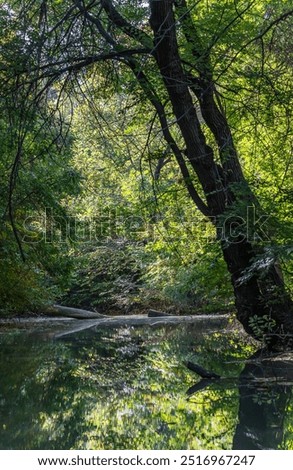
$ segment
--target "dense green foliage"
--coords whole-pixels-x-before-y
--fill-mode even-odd
[[[21,96],[19,101],[15,96],[15,102],[9,101],[10,95],[4,97],[1,106],[1,143],[0,176],[1,193],[0,198],[1,217],[0,240],[0,256],[1,261],[0,282],[1,312],[6,313],[10,311],[19,312],[40,308],[57,294],[57,285],[63,285],[68,275],[71,263],[68,257],[68,248],[59,243],[59,239],[51,236],[53,220],[51,215],[62,217],[67,213],[62,201],[68,194],[77,194],[79,189],[78,178],[69,163],[71,157],[70,140],[60,142],[58,123],[52,115],[48,114],[42,105],[36,109],[31,109],[31,103],[24,103]]]
[[[161,131],[147,92],[136,79],[124,60],[95,60],[75,68],[71,65],[82,63],[82,55],[113,53],[112,47],[69,2],[52,1],[46,2],[2,2],[0,22],[0,75],[3,85],[0,95],[0,205],[1,215],[0,238],[0,312],[35,310],[60,296],[71,305],[102,309],[115,308],[126,311],[151,305],[212,311],[231,308],[233,295],[215,229],[197,210],[188,196],[181,174]],[[256,259],[246,277],[270,264],[272,259],[279,257],[288,290],[292,289],[292,143],[290,139],[292,61],[291,14],[278,21],[290,9],[290,2],[273,0],[268,7],[266,2],[189,2],[193,19],[205,48],[210,51],[213,72],[246,177],[268,218],[261,228],[259,244],[265,246],[265,254]],[[113,2],[128,21],[150,34],[147,4],[140,2]],[[173,122],[172,110],[161,79],[152,61],[143,55],[135,60],[165,104],[168,121]],[[230,215],[244,218],[243,232],[249,232],[249,218],[255,224],[255,213],[247,213],[247,205],[241,202],[246,189],[240,185],[237,189],[237,202]],[[112,25],[120,48],[136,47],[135,39]],[[193,53],[179,35],[180,52],[188,73],[192,67]],[[217,155],[214,138],[203,121],[208,143]],[[172,131],[182,146],[176,126],[171,124]],[[201,187],[192,175],[194,185],[201,195]],[[146,36],[139,39],[147,46]],[[104,14],[102,25],[108,23]]]

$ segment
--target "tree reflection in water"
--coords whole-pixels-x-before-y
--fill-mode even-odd
[[[260,350],[248,360],[239,378],[239,422],[236,428],[233,443],[233,449],[277,449],[281,447],[284,439],[284,423],[288,406],[290,405],[292,395],[293,373],[293,363],[292,358],[267,357]]]
[[[57,341],[45,332],[21,331],[0,332],[0,449],[218,449],[293,448],[291,383],[293,376],[292,357],[266,358],[263,352],[254,353],[256,347],[237,331],[231,330],[220,333],[218,328],[203,324],[201,328],[194,326],[143,328],[117,328],[82,332]],[[182,364],[189,359],[224,378],[194,384],[195,375]],[[186,399],[186,387],[192,388],[193,395]]]
[[[293,376],[293,362],[290,356],[274,355],[264,350],[259,350],[247,360],[238,380],[239,400],[238,421],[233,439],[233,449],[244,450],[255,450],[283,448],[284,436],[284,424],[292,396]],[[187,390],[187,395],[191,396],[203,390],[207,387],[223,387],[227,389],[235,387],[236,381],[232,378],[209,379],[204,377]]]

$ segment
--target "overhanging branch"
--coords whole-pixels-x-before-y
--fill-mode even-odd
[[[37,68],[29,70],[31,76],[34,72],[38,72],[37,78],[29,80],[29,84],[30,83],[36,80],[41,80],[45,78],[56,77],[56,79],[64,74],[78,71],[87,66],[91,65],[95,63],[113,59],[119,60],[139,54],[148,54],[149,50],[145,48],[139,48],[135,49],[128,49],[117,51],[112,51],[107,53],[103,53],[96,55],[92,55],[81,58],[73,58],[62,61],[58,61],[40,66]],[[23,70],[19,75],[22,75],[28,72],[27,70]]]
[[[152,86],[147,78],[140,68],[138,63],[137,65],[134,60],[131,60],[127,63],[134,73],[139,83],[149,100],[156,110],[158,116],[165,141],[167,142],[175,157],[180,169],[185,184],[189,194],[196,206],[202,213],[204,215],[212,219],[211,213],[208,207],[199,195],[192,181],[192,179],[182,153],[175,141],[170,131],[164,107]]]
[[[129,23],[116,9],[112,4],[111,0],[101,0],[101,5],[104,9],[109,19],[123,32],[133,39],[136,40],[145,47],[152,49],[153,45],[153,41],[151,37],[141,29],[137,28]]]

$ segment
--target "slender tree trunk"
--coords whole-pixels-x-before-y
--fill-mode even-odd
[[[204,192],[210,218],[218,227],[218,237],[229,272],[234,290],[238,318],[248,333],[260,338],[267,333],[272,337],[284,333],[293,334],[293,315],[292,302],[286,293],[283,281],[273,262],[269,263],[264,269],[253,271],[251,267],[256,255],[261,255],[261,249],[248,240],[247,235],[235,239],[231,235],[237,225],[237,204],[239,200],[237,193],[237,185],[245,189],[242,193],[242,205],[260,207],[243,174],[226,117],[220,107],[216,104],[215,91],[208,57],[200,56],[200,49],[195,31],[184,0],[150,0],[151,14],[150,23],[154,33],[154,54],[173,108],[177,123],[186,146],[187,161],[196,174]],[[177,44],[175,16],[173,11],[175,2],[180,9],[183,31],[187,40],[193,41],[192,46],[198,72],[198,77],[190,77],[183,68]],[[208,146],[197,115],[192,92],[197,96],[205,122],[214,136],[220,155],[221,165],[217,164],[212,148]],[[234,217],[229,216],[233,208]],[[226,228],[219,230],[219,225]],[[190,33],[193,32],[193,40]]]

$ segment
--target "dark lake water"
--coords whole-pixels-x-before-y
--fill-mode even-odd
[[[293,449],[293,354],[268,358],[238,332],[233,330],[217,331],[210,324],[197,325],[91,329],[57,339],[45,328],[0,330],[0,449],[227,449]],[[203,381],[183,365],[188,359],[222,376],[221,380]]]

